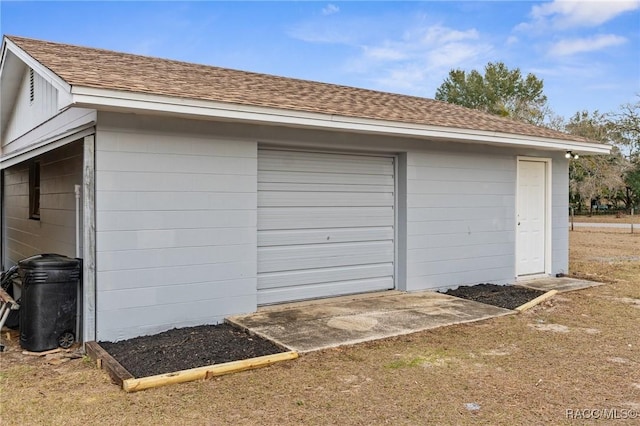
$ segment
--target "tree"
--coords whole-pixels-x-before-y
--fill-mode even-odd
[[[571,160],[569,173],[570,179],[570,201],[578,205],[580,210],[584,207],[591,209],[594,201],[601,201],[605,200],[616,205],[618,201],[623,201],[628,207],[627,188],[625,177],[629,163],[615,146],[611,154],[604,156],[583,156],[576,160]]]
[[[491,113],[497,115],[535,124],[542,124],[549,111],[547,104],[547,98],[543,93],[543,81],[532,74],[523,77],[519,67],[511,70],[502,62],[494,63],[490,62],[485,66],[484,75],[474,69],[468,73],[459,69],[450,70],[449,75],[437,90],[435,95],[436,99]]]
[[[621,201],[629,208],[629,199],[625,175],[631,166],[618,147],[614,146],[611,154],[604,156],[584,156],[570,162],[570,201],[577,204],[579,208],[586,207],[591,208],[593,201],[605,199],[614,203]],[[591,140],[606,143],[616,142],[617,132],[615,124],[607,114],[602,114],[597,111],[590,113],[586,110],[576,113],[565,126],[566,131],[572,134],[585,137]]]
[[[640,207],[640,161],[637,161],[635,165],[626,173],[624,179],[627,187],[626,189],[627,207],[633,207],[637,209]]]
[[[640,155],[640,93],[637,96],[639,100],[635,104],[629,103],[625,104],[620,107],[620,112],[612,114],[613,119],[613,130],[615,142],[621,145],[628,153],[630,158],[634,158]]]
[[[609,118],[609,115],[600,113],[598,110],[589,113],[586,109],[575,113],[565,125],[565,131],[571,134],[584,137],[592,141],[604,143],[613,143],[612,137],[614,134],[614,128],[613,124]]]

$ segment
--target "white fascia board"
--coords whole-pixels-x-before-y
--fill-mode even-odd
[[[14,150],[4,154],[0,149],[0,169],[4,169],[18,163],[41,154],[83,136],[78,136],[79,134],[86,135],[82,132],[95,133],[94,127],[97,119],[97,114],[95,110],[91,110],[78,108],[70,108],[11,142],[20,147]]]
[[[72,90],[74,104],[83,107],[99,109],[105,107],[116,109],[160,112],[180,115],[205,117],[299,127],[352,131],[368,133],[450,140],[461,142],[474,142],[552,150],[571,151],[582,154],[609,154],[611,147],[607,145],[513,134],[437,126],[423,125],[390,121],[279,109],[268,107],[252,106],[219,102],[187,99],[156,95],[74,86]]]
[[[58,136],[54,139],[43,141],[22,151],[13,153],[5,157],[0,158],[0,170],[2,170],[53,150],[87,136],[95,133],[94,127],[88,127],[75,131],[66,133]]]
[[[13,105],[14,101],[17,96],[26,64],[23,68],[20,64],[25,65],[14,55],[9,53],[3,41],[2,50],[2,55],[0,59],[0,138],[11,117],[13,110]]]
[[[29,67],[41,76],[58,91],[58,110],[62,110],[72,104],[71,86],[59,76],[36,60],[9,39],[5,37],[4,40],[7,49],[9,50]]]
[[[2,75],[2,71],[4,68],[6,59],[7,51],[7,39],[3,38],[2,44],[0,50],[0,75]]]

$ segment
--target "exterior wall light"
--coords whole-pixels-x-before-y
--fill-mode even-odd
[[[567,159],[572,159],[570,158],[576,159],[580,158],[578,154],[574,154],[570,151],[567,151],[565,155],[566,160]]]

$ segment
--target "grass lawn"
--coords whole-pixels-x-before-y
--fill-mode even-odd
[[[617,217],[615,214],[599,215],[585,216],[587,215],[578,215],[574,216],[574,221],[577,223],[619,223],[628,224],[632,223],[636,224],[640,224],[640,214],[635,213],[633,216],[629,215],[621,215],[621,217]]]
[[[353,425],[401,424],[577,424],[566,417],[567,410],[615,409],[618,417],[640,414],[640,234],[619,233],[596,229],[579,229],[571,233],[571,270],[579,276],[607,282],[603,286],[559,295],[525,313],[472,324],[459,325],[386,340],[304,355],[299,359],[262,369],[201,381],[127,394],[111,383],[105,373],[86,360],[78,359],[59,364],[53,359],[25,356],[14,346],[0,357],[0,424],[111,424],[249,425],[328,424]],[[622,419],[615,424],[638,424],[638,419]]]

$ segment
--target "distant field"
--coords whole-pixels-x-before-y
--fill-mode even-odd
[[[595,215],[591,216],[581,215],[576,215],[574,218],[575,222],[588,223],[629,223],[640,224],[640,214],[635,214],[634,216],[628,215],[623,215],[619,218],[614,214],[612,215]]]

